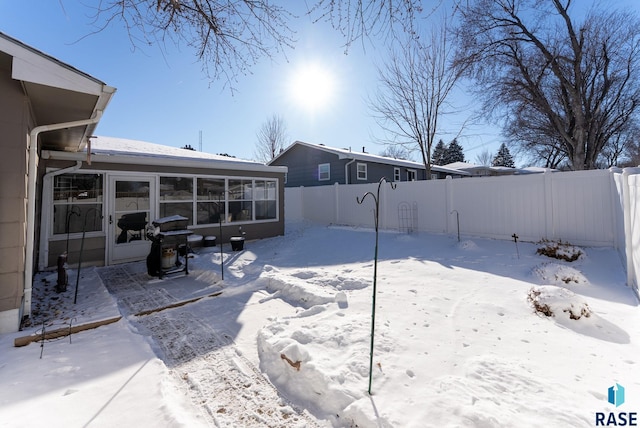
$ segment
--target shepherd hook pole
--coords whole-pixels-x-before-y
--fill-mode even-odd
[[[386,177],[382,177],[379,181],[378,185],[377,194],[375,195],[371,192],[366,192],[362,198],[356,198],[358,204],[362,204],[369,194],[374,200],[375,207],[374,214],[375,236],[374,267],[373,287],[372,310],[371,337],[370,348],[368,391],[369,395],[371,395],[372,374],[373,362],[374,340],[375,321],[376,301],[377,277],[378,240],[379,220],[379,213],[380,191],[382,183],[386,181]],[[395,183],[389,183],[392,189],[396,188]]]
[[[459,214],[457,210],[452,210],[451,213],[453,213],[455,212],[457,220],[457,234],[458,242],[460,242],[460,229],[459,218]]]
[[[82,259],[84,247],[84,243],[86,230],[86,225],[88,214],[92,212],[94,213],[94,222],[96,217],[96,212],[102,220],[102,213],[96,208],[90,208],[85,214],[83,226],[81,244],[78,263],[77,272],[76,284],[74,296],[74,302],[73,300],[74,306],[77,302],[78,292]]]

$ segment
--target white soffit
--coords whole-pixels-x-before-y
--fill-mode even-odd
[[[19,42],[0,37],[0,51],[5,52],[13,57],[12,78],[16,80],[29,82],[99,96],[103,90],[104,83],[47,55],[26,46]]]

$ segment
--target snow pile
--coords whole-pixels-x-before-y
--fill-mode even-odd
[[[549,262],[545,262],[537,266],[533,269],[533,273],[541,282],[560,286],[565,285],[583,285],[588,284],[587,278],[576,268],[562,264]]]
[[[578,247],[562,241],[554,241],[544,240],[540,243],[544,244],[539,248],[537,250],[537,254],[569,262],[573,262],[584,258],[584,251]]]
[[[563,288],[549,285],[550,286],[538,286],[531,289],[528,294],[528,300],[533,306],[536,312],[540,313],[548,317],[567,317],[571,320],[579,320],[582,318],[589,318],[592,313],[587,303],[577,298],[573,292]]]
[[[477,245],[474,241],[470,240],[466,240],[458,243],[458,247],[459,249],[464,250],[474,251],[479,249]]]
[[[527,298],[536,312],[552,319],[559,325],[572,330],[578,333],[605,341],[624,344],[630,341],[629,334],[623,329],[611,323],[594,312],[586,301],[571,291],[564,288],[549,285],[532,287],[529,291]]]
[[[301,404],[315,414],[332,421],[335,426],[343,426],[346,422],[340,422],[339,415],[346,419],[345,413],[353,402],[366,396],[362,382],[368,375],[369,332],[358,314],[344,312],[333,304],[313,310],[304,311],[294,317],[274,323],[260,331],[258,338],[258,345],[261,361],[260,369],[268,373],[272,382],[289,397],[296,397],[295,401]],[[341,322],[338,326],[335,322],[335,317],[339,317]]]

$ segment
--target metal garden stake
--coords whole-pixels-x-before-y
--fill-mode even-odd
[[[457,222],[457,237],[459,243],[460,241],[460,227],[459,218],[459,214],[457,210],[452,210],[451,213],[454,213],[455,211]]]
[[[378,247],[379,214],[380,192],[382,183],[386,181],[386,177],[382,177],[378,183],[377,194],[375,195],[371,192],[366,192],[362,198],[356,198],[358,204],[362,204],[369,194],[374,200],[375,206],[374,214],[375,234],[374,270],[373,285],[372,314],[371,332],[370,355],[370,364],[369,371],[368,392],[371,396],[372,373],[373,365],[374,337],[376,302],[377,269]],[[395,183],[389,183],[392,189],[396,188]]]
[[[517,256],[519,260],[520,256],[519,258],[519,252],[517,243],[518,239],[519,238],[517,234],[514,233],[512,236],[512,237],[514,240],[516,248]]]
[[[77,273],[76,284],[73,303],[76,304],[77,300],[79,284],[80,275],[82,260],[84,245],[85,236],[86,230],[86,224],[89,213],[94,212],[94,221],[96,217],[96,213],[102,218],[101,212],[96,208],[90,208],[85,214],[83,226],[81,244],[78,263]]]

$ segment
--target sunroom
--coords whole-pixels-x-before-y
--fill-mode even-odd
[[[67,262],[72,265],[81,259],[83,264],[107,265],[145,259],[152,245],[145,231],[155,219],[176,215],[187,218],[187,227],[197,237],[216,236],[218,242],[225,243],[241,229],[248,240],[264,238],[284,234],[284,176],[287,168],[266,166],[262,164],[213,154],[137,141],[94,136],[83,153],[44,151],[42,157],[46,170],[43,181],[40,246],[38,261],[40,269],[54,266],[59,255],[67,251]]]

